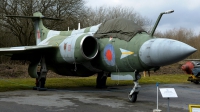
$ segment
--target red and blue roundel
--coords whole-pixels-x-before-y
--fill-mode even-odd
[[[115,57],[114,46],[113,48],[112,44],[110,44],[106,45],[106,47],[104,49],[104,54],[103,54],[105,62],[109,65],[112,66],[116,65],[115,64]]]

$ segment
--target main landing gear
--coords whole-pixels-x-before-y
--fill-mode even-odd
[[[106,84],[107,76],[111,74],[109,73],[103,72],[99,72],[97,76],[96,83],[96,88],[102,89],[103,88],[107,88]]]
[[[34,90],[45,91],[48,89],[46,88],[45,87],[45,83],[46,79],[47,71],[45,60],[45,59],[43,56],[40,63],[41,65],[41,67],[39,72],[37,72],[38,76],[38,78],[36,78],[36,84],[35,82],[36,86],[37,87],[33,87]]]
[[[137,94],[139,93],[139,88],[142,86],[140,86],[138,81],[141,77],[141,75],[137,72],[135,72],[135,79],[133,83],[134,83],[134,87],[133,88],[128,95],[128,98],[130,102],[136,102],[137,98]]]

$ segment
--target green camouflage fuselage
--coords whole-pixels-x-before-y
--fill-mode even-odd
[[[143,33],[139,33],[136,35],[128,42],[114,37],[110,38],[103,38],[97,39],[98,45],[99,46],[97,55],[94,59],[90,60],[84,59],[79,55],[81,55],[80,44],[82,37],[90,35],[93,35],[98,29],[99,25],[95,26],[94,26],[78,30],[68,31],[57,31],[49,30],[43,27],[40,31],[42,31],[40,33],[42,41],[38,45],[58,46],[58,49],[53,52],[51,50],[51,54],[49,54],[46,57],[49,68],[62,75],[72,75],[74,76],[75,74],[79,76],[81,75],[85,76],[92,75],[98,71],[93,71],[86,66],[83,65],[89,61],[90,63],[94,68],[108,72],[133,72],[137,70],[141,71],[145,69],[151,69],[139,60],[139,50],[142,44],[146,41],[153,38],[146,33],[144,31]],[[113,54],[107,54],[109,56],[106,56],[106,54],[105,50],[107,45],[109,45],[113,47]],[[65,40],[68,38],[75,38],[75,43],[74,45],[70,44],[71,40],[70,41],[70,42]],[[75,51],[74,52],[67,54],[66,52],[73,49]],[[108,60],[109,61],[113,61],[113,64],[109,64]],[[36,35],[38,35],[38,32],[36,32]],[[73,71],[76,70],[76,73]],[[64,57],[68,57],[67,59]],[[76,74],[80,72],[80,74]],[[93,47],[95,46],[90,46]]]

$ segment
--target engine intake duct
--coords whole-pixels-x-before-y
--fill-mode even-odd
[[[98,52],[98,43],[97,39],[92,36],[93,35],[85,34],[80,34],[78,35],[73,35],[68,37],[64,40],[60,46],[61,55],[63,59],[67,62],[71,64],[76,63],[84,63],[93,59],[97,56]]]
[[[74,55],[75,59],[75,62],[80,63],[88,61],[93,59],[97,56],[98,50],[98,45],[97,38],[96,40],[93,36],[87,35],[80,37],[76,40],[75,49]]]
[[[81,53],[82,51],[82,56],[86,59],[90,60],[96,57],[96,56],[98,52],[98,43],[96,39],[94,37],[90,36],[86,36],[84,37],[83,37],[80,43]]]

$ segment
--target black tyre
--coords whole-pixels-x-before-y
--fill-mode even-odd
[[[99,73],[98,74],[96,81],[96,88],[103,89],[103,88],[107,88],[106,84],[107,76],[103,74],[105,73],[101,72]]]
[[[38,81],[39,83],[39,87],[36,89],[39,91],[46,91],[47,89],[46,87],[45,89],[45,84],[46,78],[42,78]]]
[[[41,88],[45,88],[45,84],[46,78],[41,78],[39,81],[39,87]]]
[[[128,94],[129,101],[132,102],[136,102],[137,98],[137,96],[138,92],[135,92],[131,95]]]

